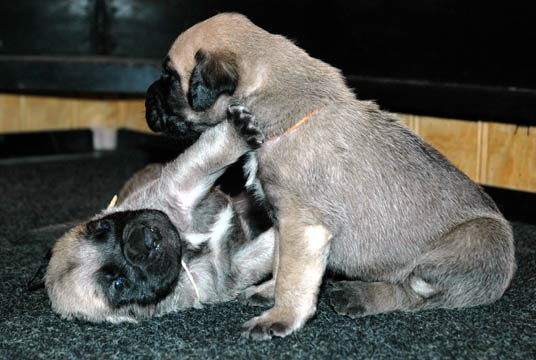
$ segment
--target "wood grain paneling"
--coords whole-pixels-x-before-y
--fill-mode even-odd
[[[0,94],[0,133],[20,131],[21,111],[21,107],[20,102],[21,96],[15,95],[6,95]]]
[[[150,131],[146,123],[145,118],[145,103],[143,99],[136,99],[132,100],[122,100],[118,103],[121,109],[121,115],[117,127],[124,127],[132,129],[146,131]]]
[[[77,127],[95,127],[99,126],[102,127],[117,128],[120,117],[120,109],[118,101],[111,100],[79,99],[77,101],[77,120],[76,118]]]
[[[485,178],[482,183],[498,186],[523,190],[536,191],[536,127],[524,127],[507,124],[489,123],[489,128],[486,139],[487,145],[487,163],[485,169]]]
[[[472,179],[479,182],[479,136],[478,123],[474,122],[450,119],[443,119],[423,116],[417,119],[418,123],[416,127],[419,135],[443,154],[455,165]]]
[[[0,94],[0,133],[21,132],[101,127],[116,128],[127,128],[144,131],[150,131],[145,122],[145,112],[144,99],[119,99],[115,100],[105,99],[95,99],[35,96]]]
[[[34,96],[21,96],[21,118],[22,126],[27,130],[41,130],[70,128],[77,127],[76,99],[66,99],[50,97]]]
[[[401,118],[406,126],[408,126],[410,129],[415,130],[415,117],[414,115],[406,114],[398,114]]]

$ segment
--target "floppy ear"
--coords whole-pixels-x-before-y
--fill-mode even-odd
[[[46,272],[48,265],[52,255],[52,248],[49,248],[46,253],[41,262],[39,267],[32,278],[27,284],[27,291],[34,291],[40,289],[44,287],[44,276]]]
[[[188,98],[191,108],[196,111],[204,111],[211,107],[220,95],[225,94],[233,95],[238,82],[238,69],[234,54],[229,52],[221,52],[209,53],[201,49],[195,54],[196,64],[191,74]]]

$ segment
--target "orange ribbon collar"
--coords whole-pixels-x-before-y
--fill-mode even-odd
[[[304,117],[283,133],[283,134],[272,137],[265,140],[265,142],[268,142],[276,140],[290,133],[299,127],[310,119],[315,113],[321,109],[325,105],[321,105],[306,116]]]

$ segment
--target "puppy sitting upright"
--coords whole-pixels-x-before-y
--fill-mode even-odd
[[[178,37],[166,58],[163,76],[149,88],[147,96],[147,120],[152,129],[194,139],[208,127],[221,121],[226,105],[240,102],[252,111],[267,140],[251,157],[246,167],[250,174],[250,182],[271,206],[280,237],[275,264],[275,306],[247,322],[242,329],[244,335],[262,339],[286,335],[301,327],[315,312],[318,290],[326,267],[353,280],[339,282],[329,290],[331,304],[338,313],[355,317],[398,310],[410,311],[435,308],[453,308],[485,304],[500,298],[510,282],[515,268],[512,230],[490,198],[475,184],[434,149],[400,123],[393,115],[382,111],[374,103],[357,100],[338,70],[312,57],[283,37],[264,31],[239,14],[220,14],[192,27]],[[274,282],[259,287],[259,295],[268,295]]]

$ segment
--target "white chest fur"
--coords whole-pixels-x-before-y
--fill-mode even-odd
[[[264,199],[265,195],[264,191],[260,182],[257,176],[258,166],[258,162],[256,156],[256,152],[251,152],[247,154],[247,160],[244,166],[244,170],[247,177],[246,186],[248,189],[253,190],[255,197],[259,200]]]

